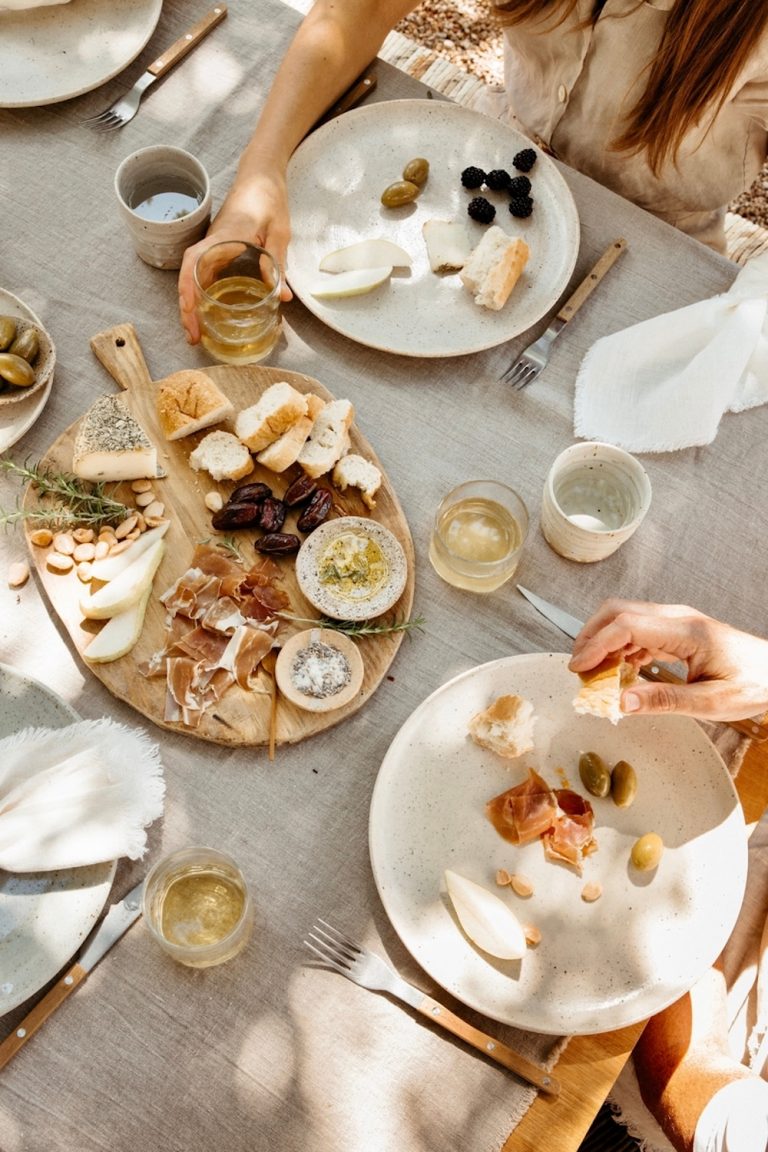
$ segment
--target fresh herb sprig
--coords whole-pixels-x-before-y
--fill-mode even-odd
[[[395,619],[391,621],[345,621],[322,617],[318,619],[303,618],[286,612],[278,612],[277,615],[284,619],[297,623],[301,623],[320,628],[338,631],[352,637],[362,637],[372,635],[382,635],[402,632],[409,634],[414,629],[422,631],[425,623],[425,618],[421,616],[411,619]]]
[[[200,544],[218,548],[227,553],[244,565],[246,564],[245,558],[242,553],[234,536],[230,535],[226,536],[208,537],[200,541]]]
[[[0,507],[0,527],[6,528],[28,520],[40,526],[55,527],[86,526],[95,527],[118,524],[132,514],[132,510],[106,492],[104,484],[93,484],[67,473],[32,464],[19,465],[8,458],[0,457],[0,468],[23,482],[33,485],[41,497],[50,498],[54,503],[9,511]]]

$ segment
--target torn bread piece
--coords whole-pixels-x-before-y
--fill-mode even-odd
[[[473,296],[475,304],[494,310],[499,310],[504,306],[521,275],[529,256],[529,247],[523,239],[510,237],[497,225],[493,225],[486,231],[459,274],[462,283]]]
[[[371,511],[375,508],[375,496],[382,482],[382,474],[378,467],[357,454],[348,454],[341,457],[334,467],[332,475],[332,482],[342,493],[349,487],[354,487],[360,490],[364,502]]]
[[[446,273],[457,272],[463,268],[471,252],[471,241],[462,222],[431,219],[424,222],[422,229],[431,270],[436,273]]]
[[[302,417],[307,415],[307,398],[286,381],[278,381],[265,390],[257,403],[239,412],[235,424],[235,431],[240,440],[254,453],[258,453],[276,440]]]
[[[620,706],[621,692],[639,679],[633,666],[619,657],[610,657],[595,668],[586,673],[578,673],[582,686],[573,701],[574,710],[580,715],[591,715],[608,719],[615,725],[623,716]]]
[[[256,455],[258,462],[276,473],[281,473],[295,463],[310,433],[315,420],[326,403],[314,394],[306,394],[307,414],[302,416],[277,439]]]
[[[489,707],[473,716],[468,725],[469,735],[480,746],[496,753],[504,758],[513,759],[534,748],[533,731],[536,719],[532,703],[515,694],[499,696]]]
[[[330,471],[341,457],[346,454],[350,446],[350,428],[354,415],[354,409],[349,399],[339,399],[325,405],[315,420],[309,436],[298,457],[298,463],[309,476],[316,478]]]
[[[156,397],[157,412],[161,428],[166,440],[173,441],[209,427],[235,414],[234,406],[205,371],[194,369],[186,369],[177,372],[160,382]]]
[[[206,470],[215,481],[240,479],[254,471],[254,463],[246,446],[234,434],[224,431],[215,431],[205,436],[189,456],[189,463],[195,471]]]

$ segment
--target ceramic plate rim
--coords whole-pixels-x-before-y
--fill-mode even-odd
[[[389,920],[414,959],[440,985],[466,1005],[499,1022],[547,1034],[590,1034],[626,1026],[646,1018],[676,999],[715,961],[736,921],[746,881],[747,849],[743,814],[734,785],[714,745],[696,722],[684,717],[627,717],[618,725],[571,712],[563,714],[563,686],[574,678],[567,671],[567,653],[531,653],[494,660],[456,675],[415,708],[393,739],[377,775],[370,806],[369,849],[375,883]],[[676,819],[688,820],[688,832],[667,848],[657,876],[648,880],[616,867],[616,852],[625,863],[635,831],[626,831],[648,817],[639,798],[631,809],[599,809],[611,800],[594,801],[599,850],[586,861],[583,880],[566,868],[545,862],[540,844],[515,849],[499,837],[482,812],[484,802],[525,777],[524,767],[541,765],[548,782],[560,786],[548,760],[559,748],[599,739],[616,749],[646,747],[637,765],[660,787],[652,752],[660,738],[656,757],[675,751],[675,787],[689,787],[695,769],[697,804],[708,804],[708,815],[676,811],[648,792],[645,799],[665,836]],[[442,871],[450,866],[499,894],[494,871],[518,852],[537,886],[530,904],[508,894],[513,908],[523,922],[541,917],[543,942],[519,963],[496,961],[475,949],[461,932],[448,905]],[[503,691],[529,692],[535,681],[534,702],[539,715],[536,752],[511,764],[477,747],[466,735],[466,720]],[[617,956],[616,984],[612,965],[601,970],[597,990],[583,974],[595,971],[596,962],[579,964],[592,949],[600,959]],[[703,854],[724,846],[729,850],[729,869],[711,888],[713,862]],[[606,889],[600,902],[586,906],[579,898],[581,884],[599,877]],[[621,937],[606,950],[605,934],[615,922],[617,898],[624,913]],[[701,937],[678,939],[689,904]],[[553,913],[556,925],[573,924],[569,938],[545,930]],[[622,985],[620,963],[630,966],[636,984]],[[569,783],[583,793],[575,766],[569,761]],[[634,902],[634,919],[626,921],[626,891]],[[419,740],[435,741],[428,764]],[[695,821],[713,820],[704,839]],[[444,792],[428,787],[430,775],[445,784]],[[682,743],[691,748],[684,763],[679,757]],[[678,884],[680,908],[669,902]],[[399,828],[391,819],[396,803]]]
[[[55,369],[55,364],[45,385],[31,396],[11,405],[0,406],[0,452],[4,452],[21,438],[37,420],[45,407],[51,391]],[[0,287],[0,312],[29,320],[47,332],[47,330],[35,312],[19,298],[12,293]],[[55,350],[55,344],[49,334],[51,345]],[[3,419],[7,413],[9,420]],[[17,419],[9,419],[14,414]]]

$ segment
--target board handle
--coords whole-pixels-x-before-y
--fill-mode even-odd
[[[125,390],[139,392],[151,386],[152,380],[140,346],[136,331],[132,324],[126,323],[94,335],[90,341],[91,349],[105,368],[117,383]]]

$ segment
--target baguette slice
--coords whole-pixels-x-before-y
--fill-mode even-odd
[[[473,295],[475,304],[494,310],[499,310],[504,306],[520,276],[529,257],[529,246],[520,238],[511,238],[498,225],[493,225],[486,231],[459,274],[462,283]]]
[[[324,401],[312,394],[306,394],[307,414],[301,417],[276,440],[256,455],[258,462],[276,473],[281,473],[295,463],[311,431],[315,419],[324,406]]]
[[[531,702],[515,694],[501,695],[486,709],[476,714],[470,721],[468,726],[470,735],[477,744],[507,759],[514,759],[534,748],[533,731],[536,720]]]
[[[298,463],[309,476],[316,478],[330,471],[348,450],[350,445],[350,435],[349,431],[354,415],[354,409],[349,399],[339,399],[325,405],[315,420],[309,437],[298,457]]]
[[[193,368],[175,372],[160,383],[156,398],[158,417],[165,438],[171,442],[206,428],[234,415],[234,407],[217,385],[205,372]]]
[[[287,381],[279,381],[267,388],[256,404],[241,411],[236,418],[235,431],[240,440],[254,453],[260,452],[279,438],[301,418],[307,415],[307,399]]]
[[[576,713],[582,715],[591,715],[608,719],[615,725],[623,716],[620,706],[621,692],[638,679],[634,667],[619,657],[610,657],[596,668],[587,673],[579,673],[581,688],[572,702]]]
[[[189,463],[195,471],[206,470],[214,480],[238,480],[249,474],[254,468],[253,461],[247,447],[233,434],[223,431],[215,431],[205,436],[189,456]]]
[[[334,486],[343,492],[349,487],[357,487],[361,492],[362,498],[367,507],[372,510],[375,508],[375,496],[382,482],[382,475],[380,470],[373,464],[357,454],[346,454],[335,465],[333,470],[332,479]]]

